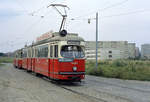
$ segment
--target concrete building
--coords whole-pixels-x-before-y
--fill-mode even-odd
[[[137,44],[133,43],[128,43],[128,48],[129,58],[135,58],[136,56],[136,46],[135,45]]]
[[[144,59],[150,59],[150,44],[145,44],[141,45],[141,58]]]
[[[136,47],[135,52],[135,56],[136,58],[140,58],[140,52],[139,47]]]
[[[135,43],[129,43],[126,41],[99,41],[98,44],[98,59],[104,60],[109,59],[120,59],[135,58]],[[96,45],[95,41],[86,41],[86,52],[85,50],[87,60],[90,60],[95,59],[95,47],[96,49],[95,43]]]

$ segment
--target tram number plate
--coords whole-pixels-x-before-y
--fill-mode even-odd
[[[67,43],[69,44],[76,45],[80,45],[80,41],[68,41]]]

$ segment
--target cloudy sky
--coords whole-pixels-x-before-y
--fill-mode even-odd
[[[0,0],[0,52],[6,52],[13,51],[24,46],[25,44],[29,44],[39,36],[43,33],[50,31],[50,30],[57,31],[59,30],[61,20],[61,16],[51,7],[48,8],[46,7],[52,3],[58,3],[67,4],[70,9],[68,12],[68,19],[66,25],[66,29],[70,32],[78,33],[81,36],[86,40],[91,41],[95,40],[95,20],[92,18],[95,18],[95,13],[98,12],[99,14],[99,40],[108,41],[127,41],[135,43],[139,46],[144,43],[150,43],[150,5],[150,1],[146,0]],[[88,24],[88,18],[92,19],[90,24]],[[73,18],[76,20],[71,20]]]

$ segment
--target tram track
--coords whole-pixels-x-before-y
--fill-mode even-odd
[[[82,97],[82,98],[87,99],[91,102],[110,102],[114,102],[113,100],[115,100],[115,102],[117,102],[134,102],[126,98],[119,96],[114,95],[109,93],[103,92],[96,90],[92,90],[95,91],[97,93],[103,95],[101,96],[106,96],[102,98],[94,96],[89,95],[82,92],[80,92],[74,89],[68,88],[68,86],[78,86],[78,84],[68,83],[63,84],[65,83],[57,83],[56,81],[50,80],[46,78],[41,78],[48,81],[60,88],[61,88],[72,93]],[[112,98],[112,100],[112,101],[109,100],[111,99],[106,99],[106,97],[108,97]],[[86,90],[85,87],[84,89]]]
[[[56,86],[65,90],[79,96],[82,98],[90,100],[88,101],[91,102],[110,102],[101,98],[96,98],[98,97],[91,96],[87,94],[80,92],[74,90],[66,87],[67,86],[64,86],[67,85],[69,84],[67,83],[65,83],[66,84],[65,85],[64,85],[64,84],[64,83],[56,82],[56,81],[48,79],[49,78],[42,77],[44,78],[40,78],[49,82],[50,82]],[[69,83],[70,84],[71,84],[73,83]]]
[[[103,99],[88,95],[89,94],[82,93],[66,87],[65,86],[64,84],[63,86],[64,82],[63,84],[59,82],[55,81],[43,76],[44,77],[38,76],[37,77],[38,77],[53,84],[58,87],[63,89],[76,95],[80,96],[80,98],[88,99],[89,101],[90,102],[110,102]],[[35,73],[27,73],[31,75],[32,75],[36,77],[36,76]],[[25,70],[22,71],[27,72]],[[68,83],[64,83],[67,84],[68,84]],[[71,83],[69,83],[69,84],[70,84]]]
[[[106,100],[103,98],[101,98],[89,95],[75,90],[67,87],[68,86],[77,86],[78,84],[69,83],[59,82],[58,82],[54,80],[52,80],[48,78],[43,76],[44,77],[40,76],[38,76],[36,77],[38,77],[55,85],[56,86],[65,90],[81,97],[82,98],[90,100],[88,101],[91,102],[112,102],[107,100]],[[105,95],[111,97],[111,98],[116,99],[116,102],[120,102],[120,101],[117,100],[122,100],[121,102],[132,102],[134,102],[128,99],[123,97],[117,96],[104,92],[103,92],[96,90],[92,90],[100,94],[103,96],[105,96]],[[36,73],[30,73],[30,75],[36,76],[36,75],[34,74]],[[85,84],[87,83],[82,83]],[[101,94],[105,94],[103,95]]]
[[[109,102],[103,99],[92,96],[79,92],[68,88],[63,86],[59,86],[62,88],[75,94],[82,96],[84,98],[91,100],[91,102]]]
[[[122,88],[132,90],[139,92],[149,93],[150,95],[150,91],[146,90],[148,91],[139,89],[136,88],[133,88],[121,85],[111,83],[105,82],[100,81],[92,80],[89,79],[89,81],[96,83],[108,85]]]
[[[98,96],[99,94],[100,97],[88,95],[88,94],[77,91],[73,89],[69,88],[65,86],[58,86],[66,90],[81,96],[85,98],[87,98],[91,100],[91,102],[113,102],[111,101],[115,100],[115,102],[134,102],[126,98],[120,96],[116,96],[116,95],[105,92],[104,92],[97,90],[92,89],[92,92],[93,90],[95,94],[96,92]],[[108,99],[109,96],[110,99]],[[86,91],[86,88],[85,89]],[[100,98],[101,97],[103,98]],[[94,100],[96,101],[93,101]]]

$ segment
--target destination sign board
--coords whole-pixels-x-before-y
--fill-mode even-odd
[[[67,43],[71,45],[80,45],[80,41],[75,41],[69,40]]]

